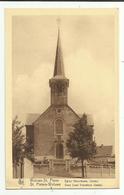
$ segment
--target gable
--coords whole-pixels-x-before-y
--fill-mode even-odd
[[[80,117],[71,107],[67,105],[67,108],[74,114],[77,119],[80,119]]]
[[[28,113],[26,118],[26,122],[25,125],[33,125],[34,122],[35,124],[35,120],[36,122],[39,118],[44,116],[49,110],[49,108],[42,113],[43,114],[37,113]]]

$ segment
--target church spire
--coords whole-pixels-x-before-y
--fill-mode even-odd
[[[61,46],[60,35],[60,30],[58,27],[58,38],[57,42],[56,55],[55,60],[54,73],[53,77],[54,75],[54,77],[59,76],[65,77],[63,76],[65,76],[64,71],[64,67],[63,58]]]
[[[58,106],[67,105],[68,97],[68,91],[69,83],[69,79],[66,78],[64,72],[64,67],[62,51],[61,47],[60,38],[60,30],[58,26],[58,35],[57,44],[55,60],[54,68],[54,72],[53,76],[49,81],[49,85],[51,89],[51,105]]]

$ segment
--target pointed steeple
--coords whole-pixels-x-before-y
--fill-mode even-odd
[[[60,40],[60,30],[58,26],[58,35],[57,44],[55,60],[54,68],[54,72],[53,76],[49,81],[49,85],[51,89],[51,105],[56,106],[58,106],[67,105],[68,99],[68,91],[69,83],[69,79],[66,78],[64,72],[64,67],[63,58]]]
[[[54,75],[54,77],[59,76],[65,77],[64,71],[64,67],[63,58],[61,46],[60,35],[60,30],[58,27],[58,38],[57,42],[56,55],[55,60],[54,73],[53,77]]]

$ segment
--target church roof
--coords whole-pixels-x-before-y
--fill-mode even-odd
[[[110,156],[112,155],[112,151],[113,147],[111,145],[107,146],[101,145],[102,146],[97,146],[96,151],[97,149],[97,152],[95,156],[97,157],[101,157]]]
[[[25,125],[34,125],[32,124],[40,118],[44,116],[44,114],[47,114],[47,111],[48,113],[50,108],[54,108],[54,105],[53,107],[51,106],[47,108],[42,114],[36,113],[28,113],[27,116]],[[67,106],[62,106],[63,108],[66,107],[70,109],[74,114],[75,115],[79,118],[79,117],[75,112],[70,106],[66,105]]]
[[[55,60],[54,75],[53,76],[55,77],[60,76],[65,77],[64,68],[63,58],[61,46],[60,35],[60,31],[58,28],[58,37],[57,44],[56,53]]]
[[[41,115],[37,113],[29,113],[28,115],[27,113],[26,125],[32,125],[32,123]]]

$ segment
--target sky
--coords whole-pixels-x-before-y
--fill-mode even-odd
[[[97,145],[114,145],[115,131],[114,127],[115,105],[115,68],[116,64],[115,59],[116,54],[115,43],[115,19],[113,15],[106,15],[82,15],[80,16],[76,15],[60,16],[61,20],[61,42],[63,53],[65,73],[66,77],[69,79],[68,100],[69,106],[78,114],[83,114],[84,112],[92,115],[94,122],[95,137]],[[53,75],[55,57],[55,53],[57,41],[57,24],[56,20],[58,16],[54,15],[24,16],[13,16],[12,29],[12,57],[13,91],[13,116],[18,115],[22,122],[25,122],[25,117],[27,113],[42,113],[50,104],[50,95],[49,80]]]

